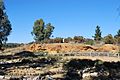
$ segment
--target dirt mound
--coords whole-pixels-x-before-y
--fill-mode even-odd
[[[35,44],[35,43],[31,45],[30,45],[28,49],[29,50],[33,51],[40,50],[41,49],[41,45],[39,44]]]
[[[106,44],[97,49],[100,51],[105,52],[111,52],[115,53],[119,51],[119,46],[114,45],[110,44]]]
[[[88,45],[78,44],[73,44],[65,43],[51,44],[34,44],[36,43],[29,45],[26,49],[26,50],[34,52],[35,51],[46,51],[50,53],[59,53],[74,52],[91,52],[92,50],[92,52],[96,51],[103,52],[114,52],[114,53],[118,51],[119,51],[119,47],[115,45],[110,44],[106,44],[102,46],[98,47]]]

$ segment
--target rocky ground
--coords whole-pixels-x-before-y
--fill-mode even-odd
[[[21,51],[23,52],[16,53],[13,55],[1,55],[0,58],[0,79],[5,80],[19,80],[23,79],[36,80],[49,80],[47,79],[54,80],[99,80],[119,80],[120,78],[120,62],[109,62],[98,60],[85,59],[69,58],[64,58],[67,56],[62,57],[62,56],[53,55],[39,52],[35,53],[34,53],[27,51]]]
[[[38,78],[44,80],[48,79],[49,78],[51,80],[98,80],[119,80],[120,78],[120,58],[118,57],[94,56],[85,56],[87,55],[81,56],[81,54],[77,55],[76,54],[76,53],[80,53],[84,54],[84,52],[97,52],[95,53],[102,52],[114,54],[118,52],[119,52],[119,46],[115,45],[107,44],[106,45],[94,46],[79,44],[66,44],[62,43],[60,44],[37,44],[25,45],[21,47],[9,49],[7,49],[3,52],[1,52],[0,57],[0,79],[5,80],[14,80],[18,79],[19,80],[22,78],[32,80],[37,80]],[[73,54],[68,54],[71,53]]]

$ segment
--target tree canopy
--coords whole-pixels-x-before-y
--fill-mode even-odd
[[[117,44],[120,44],[120,28],[117,32],[117,33],[114,37],[116,41]]]
[[[93,36],[95,41],[100,41],[102,39],[101,35],[101,31],[99,26],[97,26],[95,31],[95,35]]]
[[[5,9],[4,2],[1,0],[0,1],[0,50],[3,44],[4,43],[8,40],[7,36],[8,38],[8,34],[9,36],[11,31],[12,30],[10,22],[8,19],[8,17],[5,11]]]
[[[115,38],[120,37],[120,29],[116,32],[118,33],[114,36]]]
[[[108,35],[104,37],[104,43],[107,44],[114,44],[115,42],[113,36],[110,34],[108,34]]]
[[[43,19],[38,19],[40,20],[36,20],[34,23],[32,34],[33,35],[36,42],[40,42],[44,40],[49,39],[52,34],[53,30],[54,30],[54,26],[51,25],[51,23],[49,23],[45,25],[45,21],[44,23]]]

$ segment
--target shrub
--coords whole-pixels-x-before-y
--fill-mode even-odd
[[[94,40],[90,39],[86,41],[85,44],[89,45],[93,45],[94,44]]]
[[[104,37],[104,43],[107,44],[114,44],[115,42],[115,40],[111,34],[108,34],[108,35]]]

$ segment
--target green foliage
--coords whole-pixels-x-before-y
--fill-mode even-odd
[[[115,38],[115,42],[118,44],[120,44],[120,28],[117,33],[114,37]]]
[[[114,40],[116,44],[120,44],[120,37],[114,37]]]
[[[74,38],[73,38],[76,43],[79,43],[84,42],[84,37],[82,36],[74,36]]]
[[[104,62],[100,60],[96,60],[94,65],[97,66],[98,65],[102,65],[103,63]]]
[[[54,30],[54,26],[51,25],[51,23],[49,23],[46,25],[46,29],[44,29],[44,37],[45,39],[49,39],[52,34],[53,30]]]
[[[120,37],[120,28],[115,36],[114,35],[115,38]]]
[[[44,40],[44,30],[43,32],[44,28],[44,22],[41,18],[40,20],[36,20],[34,24],[32,35],[34,35],[34,40],[35,38],[36,42],[43,40]]]
[[[0,3],[0,50],[4,42],[5,43],[8,39],[7,38],[11,31],[12,30],[10,22],[8,19],[8,17],[5,11],[5,9],[3,1],[1,0]]]
[[[101,31],[99,26],[97,26],[95,32],[95,36],[93,36],[95,41],[100,41],[102,39],[101,35]]]
[[[115,41],[112,35],[110,34],[108,34],[108,35],[104,37],[104,43],[107,44],[114,44],[115,42]]]
[[[63,38],[60,37],[56,37],[53,42],[56,43],[63,43]]]
[[[44,19],[38,19],[40,20],[36,20],[33,27],[32,35],[33,35],[36,42],[40,42],[46,39],[49,39],[52,34],[53,30],[54,30],[54,26],[51,25],[51,23],[48,23],[46,26],[45,23],[43,20]]]
[[[94,44],[94,40],[91,39],[87,39],[85,42],[85,44],[89,45],[93,45]]]
[[[18,47],[24,45],[23,43],[19,44],[20,43],[7,43],[2,46],[5,48],[13,48]]]
[[[66,38],[64,40],[65,43],[70,43],[68,42],[72,41],[72,38],[70,37]]]

